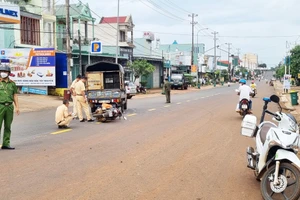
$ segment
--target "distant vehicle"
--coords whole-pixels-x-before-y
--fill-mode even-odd
[[[137,87],[133,82],[125,81],[125,85],[127,97],[127,99],[131,99],[132,97],[136,95]]]
[[[188,87],[188,83],[185,78],[184,75],[185,74],[172,74],[171,77],[171,89],[176,89],[181,88],[183,91],[183,89],[187,89]]]

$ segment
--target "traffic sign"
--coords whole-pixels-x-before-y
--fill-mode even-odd
[[[91,44],[91,51],[89,52],[94,53],[102,53],[102,42],[98,41],[92,41]]]

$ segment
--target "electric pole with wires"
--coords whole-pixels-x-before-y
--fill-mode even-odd
[[[72,81],[71,71],[70,62],[71,55],[70,38],[70,9],[69,0],[65,0],[66,8],[66,42],[67,58],[67,75],[68,79],[67,84],[68,82],[68,88],[70,88]]]
[[[187,16],[192,17],[192,23],[191,21],[192,27],[192,43],[191,58],[191,68],[192,66],[193,64],[194,66],[194,27],[196,23],[197,25],[197,22],[193,20],[195,20],[195,16],[196,17],[199,15],[192,13],[192,14]]]

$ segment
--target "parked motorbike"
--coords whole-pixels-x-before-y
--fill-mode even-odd
[[[145,87],[141,86],[137,86],[136,91],[138,92],[136,93],[141,93],[146,94],[146,92],[147,92]]]
[[[263,98],[264,104],[259,126],[256,125],[257,121],[256,117],[253,115],[246,115],[242,122],[241,134],[248,137],[255,138],[256,148],[250,147],[247,148],[247,167],[253,170],[257,180],[261,181],[260,187],[263,198],[268,200],[275,199],[282,199],[297,200],[300,196],[300,161],[297,155],[300,145],[299,127],[298,126],[295,118],[290,114],[282,113],[282,109],[279,103],[280,100],[278,96],[273,95],[269,98]],[[268,105],[271,101],[279,105],[279,111],[273,113],[267,109]],[[268,121],[264,121],[266,113],[273,116],[273,120],[277,122],[278,124]]]
[[[114,120],[119,117],[120,120],[123,117],[124,120],[126,120],[126,118],[123,114],[121,108],[118,108],[114,105],[116,104],[108,104],[104,103],[99,107],[97,108],[93,114],[93,117],[96,117],[98,121],[103,122],[105,122],[109,120],[111,121]]]

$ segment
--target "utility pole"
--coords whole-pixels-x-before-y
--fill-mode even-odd
[[[228,79],[231,80],[231,72],[230,57],[230,53],[231,47],[229,47],[233,44],[229,43],[225,43],[228,45]]]
[[[71,50],[70,47],[70,15],[69,10],[70,12],[69,8],[70,10],[69,0],[65,0],[66,8],[66,40],[67,56],[67,70],[68,84],[68,88],[70,88],[72,81],[71,75],[70,60],[71,55],[70,50]]]
[[[78,30],[78,35],[79,49],[79,74],[83,75],[82,70],[82,62],[81,47],[81,37],[80,30]]]
[[[194,25],[198,23],[194,21],[194,18],[198,16],[197,14],[192,13],[192,15],[187,15],[190,17],[192,17],[192,23],[191,21],[192,27],[192,43],[191,58],[191,66],[194,65]]]
[[[214,66],[213,68],[215,71],[217,67],[216,54],[216,47],[217,49],[216,42],[217,40],[216,35],[219,33],[215,31],[213,32],[214,36],[214,62],[213,60],[214,64],[213,62]]]
[[[120,35],[119,31],[120,33],[119,28],[120,28],[119,25],[119,1],[121,0],[118,0],[117,13],[117,32],[116,47],[116,54],[115,63],[118,64],[118,60],[119,48],[119,33]]]
[[[239,57],[240,52],[240,48],[237,48],[237,56]]]

